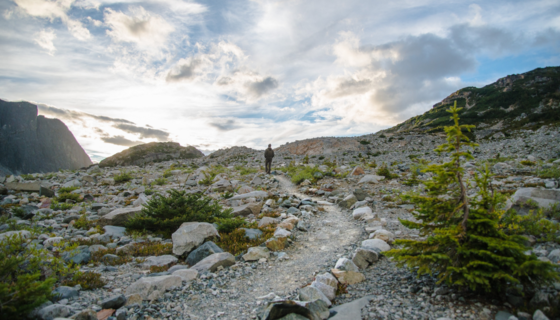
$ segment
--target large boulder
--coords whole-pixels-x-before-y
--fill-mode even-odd
[[[142,265],[144,269],[150,269],[150,267],[154,266],[161,267],[165,266],[169,266],[178,262],[177,258],[171,255],[162,255],[160,256],[152,256],[145,258],[145,259]]]
[[[231,253],[227,252],[220,253],[216,253],[205,258],[190,268],[198,271],[199,273],[203,273],[208,271],[212,272],[216,271],[217,268],[221,266],[223,267],[227,267],[235,264],[235,257]]]
[[[371,208],[367,206],[366,206],[354,210],[352,214],[354,219],[358,220],[365,216],[373,214]]]
[[[203,243],[206,239],[219,236],[218,232],[215,227],[211,224],[203,222],[187,222],[182,224],[178,230],[172,234],[173,248],[173,253],[178,256],[188,253]]]
[[[12,237],[21,237],[22,239],[26,239],[30,237],[32,233],[26,230],[21,230],[19,231],[11,231],[5,232],[0,234],[0,241],[4,240],[5,238]]]
[[[379,229],[372,233],[369,237],[371,239],[379,239],[384,241],[390,244],[393,242],[395,237],[393,233],[387,230],[383,229]]]
[[[102,216],[99,220],[98,224],[102,226],[110,225],[124,227],[126,222],[137,214],[141,212],[142,208],[141,205],[137,207],[119,208],[112,211],[106,215]]]
[[[331,271],[336,278],[337,278],[340,283],[345,284],[351,285],[365,281],[365,277],[362,273],[354,271],[350,271],[335,269],[331,269]]]
[[[317,320],[323,320],[329,318],[330,314],[327,304],[322,300],[319,299],[314,301],[295,301],[287,300],[270,302],[261,316],[260,319],[265,320],[298,320],[302,319]]]
[[[191,252],[189,254],[186,260],[187,263],[192,266],[194,265],[205,258],[213,254],[218,253],[225,252],[213,242],[212,241],[208,241],[203,244]]]
[[[236,200],[250,198],[263,198],[268,197],[268,192],[264,191],[254,191],[246,193],[236,195],[228,199],[228,200],[233,201],[231,200]]]
[[[508,201],[506,205],[506,209],[513,208],[521,214],[526,213],[530,209],[535,209],[533,208],[524,208],[524,205],[529,201],[534,203],[540,208],[544,208],[546,209],[553,205],[560,205],[560,189],[551,189],[529,188],[519,188]]]
[[[177,276],[181,277],[182,281],[190,281],[196,279],[196,278],[198,275],[198,271],[193,269],[179,269],[181,270],[177,270],[172,273],[173,276]]]
[[[250,247],[245,255],[243,255],[243,259],[246,261],[257,261],[261,259],[262,258],[268,259],[270,256],[270,250],[265,247],[259,247]]]
[[[378,254],[376,251],[364,248],[358,248],[354,254],[352,258],[352,262],[359,268],[361,269],[365,269],[370,265],[377,261],[378,259]]]
[[[262,207],[262,203],[258,202],[253,202],[255,203],[250,203],[236,207],[233,208],[232,216],[247,216],[252,214],[256,216],[260,213]]]
[[[319,289],[316,287],[312,286],[308,286],[301,289],[300,288],[299,295],[299,299],[302,301],[314,301],[319,299],[320,300],[324,301],[327,305],[327,306],[331,306],[332,304],[328,297]]]
[[[386,178],[385,177],[376,175],[364,175],[366,176],[362,177],[358,183],[358,184],[369,183],[378,183],[382,180]]]
[[[182,281],[181,277],[172,275],[163,275],[165,276],[145,277],[141,278],[134,283],[129,286],[126,290],[126,294],[129,295],[137,294],[144,300],[153,300],[158,298],[162,296],[165,292],[167,290],[173,287],[181,285]]]
[[[382,252],[387,251],[391,249],[389,245],[384,241],[380,239],[369,239],[368,240],[364,240],[361,244],[363,248],[369,249],[373,250],[377,252]]]

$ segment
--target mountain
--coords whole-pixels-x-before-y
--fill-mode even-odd
[[[324,137],[320,138],[315,138],[292,142],[282,145],[274,150],[280,154],[286,153],[298,155],[312,155],[333,154],[338,152],[351,151],[367,151],[367,148],[362,145],[353,137]]]
[[[522,74],[509,75],[481,88],[469,87],[461,89],[434,105],[432,109],[421,115],[412,118],[386,131],[390,133],[419,132],[431,133],[443,131],[443,127],[452,124],[449,115],[446,111],[456,101],[458,106],[464,109],[459,113],[461,124],[471,124],[476,126],[475,134],[477,138],[506,135],[517,129],[537,129],[544,125],[556,124],[560,123],[560,67],[548,67],[536,69]]]
[[[102,167],[113,167],[119,165],[123,166],[130,165],[141,165],[152,162],[157,162],[178,159],[190,159],[203,157],[205,155],[193,146],[182,147],[179,143],[171,142],[153,142],[134,146],[101,161],[99,164]]]
[[[0,100],[0,174],[20,174],[57,171],[61,169],[77,169],[91,165],[92,161],[63,122],[57,119],[50,119],[43,116],[38,116],[38,110],[37,106],[27,102],[9,102]]]

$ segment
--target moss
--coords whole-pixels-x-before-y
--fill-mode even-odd
[[[259,237],[252,240],[245,236],[245,230],[241,229],[237,229],[229,233],[220,232],[220,238],[214,242],[225,251],[232,253],[233,255],[237,255],[241,253],[246,251],[249,247],[253,247],[258,246],[263,243],[267,240],[271,238],[274,234],[275,229],[271,226],[263,228],[258,228],[264,233]]]
[[[91,272],[78,272],[69,280],[64,280],[61,284],[65,286],[69,286],[74,287],[72,286],[80,285],[83,290],[88,290],[97,289],[101,288],[106,285],[106,280],[102,279],[101,274],[95,272]]]

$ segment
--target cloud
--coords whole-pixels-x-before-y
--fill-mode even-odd
[[[173,26],[167,22],[159,15],[146,11],[142,6],[130,7],[130,16],[120,11],[115,11],[110,8],[105,9],[104,14],[104,20],[109,29],[106,33],[116,42],[135,43],[140,49],[148,51],[158,50],[165,46],[168,40],[169,34],[175,30]]]
[[[67,25],[68,29],[73,36],[79,40],[83,41],[89,39],[91,36],[88,29],[84,27],[80,21],[72,19],[66,14],[72,7],[74,0],[56,0],[52,1],[46,0],[14,0],[20,10],[26,14],[35,17],[50,19],[52,21],[56,19],[61,19],[61,21]]]
[[[174,69],[169,71],[166,78],[166,82],[189,81],[194,80],[199,74],[200,76],[208,64],[202,59],[197,57],[190,57],[186,59],[181,59],[177,64]]]
[[[41,30],[36,36],[34,40],[40,47],[46,50],[47,54],[51,55],[52,56],[56,50],[55,45],[54,47],[53,41],[56,37],[56,36],[53,30]]]
[[[85,121],[84,118],[92,118],[102,122],[114,123],[125,124],[133,124],[135,123],[124,119],[107,117],[108,116],[100,116],[78,111],[59,108],[54,107],[43,104],[37,104],[39,113],[48,116],[55,117],[62,120],[73,121]]]
[[[260,80],[246,83],[245,85],[247,88],[247,92],[251,97],[258,98],[270,92],[278,87],[278,81],[270,76]]]
[[[159,141],[168,141],[169,133],[165,131],[157,129],[148,128],[135,126],[136,125],[124,124],[117,124],[113,126],[128,133],[139,134],[141,138],[155,138]]]
[[[140,141],[133,141],[125,138],[125,137],[118,135],[119,136],[105,137],[101,137],[101,140],[107,143],[115,144],[116,145],[130,147],[142,144],[144,143]]]
[[[216,128],[221,131],[229,131],[237,129],[242,127],[236,122],[238,121],[230,119],[229,120],[223,121],[210,122],[209,125]]]

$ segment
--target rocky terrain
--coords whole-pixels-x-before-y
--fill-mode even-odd
[[[98,166],[107,167],[135,165],[143,165],[147,163],[166,161],[176,159],[188,159],[199,158],[205,156],[202,152],[191,146],[183,147],[178,143],[172,142],[152,142],[132,147],[105,159],[100,162]]]
[[[58,171],[60,169],[66,169],[73,170],[91,165],[91,160],[63,122],[57,119],[49,119],[38,115],[37,106],[26,102],[9,102],[0,100],[0,174],[21,174]]]
[[[79,242],[78,254],[67,258],[79,264],[80,271],[98,274],[105,284],[95,289],[57,284],[60,297],[34,311],[35,318],[114,319],[278,319],[289,310],[311,319],[424,319],[512,319],[511,314],[521,319],[556,319],[560,284],[531,293],[526,306],[521,297],[511,294],[489,297],[436,284],[435,278],[425,276],[417,278],[413,272],[399,267],[382,255],[396,239],[418,239],[417,233],[404,227],[397,219],[410,219],[414,206],[400,201],[397,195],[413,190],[422,192],[422,185],[408,183],[419,164],[443,162],[446,158],[430,152],[445,139],[439,134],[394,133],[390,136],[379,134],[362,137],[367,151],[347,151],[306,157],[282,151],[274,160],[275,171],[270,175],[263,173],[263,152],[246,148],[229,148],[203,158],[165,161],[137,166],[100,167],[49,174],[33,174],[34,182],[14,175],[0,178],[0,183],[37,183],[51,191],[52,195],[4,189],[1,203],[5,216],[1,237],[16,233],[24,234],[33,245],[54,255],[66,243]],[[558,180],[559,160],[558,127],[544,126],[537,130],[519,130],[506,137],[480,140],[475,152],[476,160],[464,165],[470,173],[481,163],[489,163],[495,175],[492,185],[515,205],[521,199],[532,199],[543,206],[560,201]],[[156,194],[170,189],[184,190],[190,193],[202,193],[254,225],[246,230],[246,236],[259,235],[260,227],[273,226],[274,236],[234,256],[216,245],[218,232],[213,224],[197,223],[182,226],[169,239],[157,234],[128,232],[122,226]],[[543,259],[560,264],[560,244],[529,235],[531,251]],[[322,174],[295,185],[289,171],[281,171],[290,165],[302,168],[316,167]],[[78,201],[66,200],[68,207],[52,206],[63,188],[71,188]],[[376,169],[384,162],[396,179],[379,176]],[[119,183],[123,171],[131,175],[128,181]],[[159,249],[144,254],[140,248],[153,248],[157,244]],[[128,259],[120,259],[126,250],[132,250]],[[420,173],[419,181],[431,178]],[[287,319],[300,319],[292,313]],[[16,217],[16,207],[23,209]],[[80,219],[87,219],[86,228]]]

